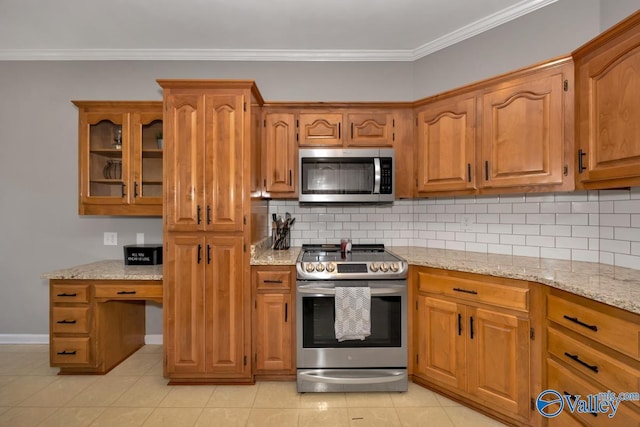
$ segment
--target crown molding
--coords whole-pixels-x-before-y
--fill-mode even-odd
[[[331,50],[239,49],[235,50],[229,49],[0,49],[0,61],[116,61],[123,60],[196,61],[312,61],[339,62],[393,62],[397,61],[412,62],[438,51],[553,3],[558,0],[524,0],[514,5],[438,38],[415,49],[399,50]]]

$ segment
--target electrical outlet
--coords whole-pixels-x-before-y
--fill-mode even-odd
[[[104,245],[117,245],[117,232],[104,232]]]
[[[467,215],[463,215],[461,218],[460,225],[460,229],[463,231],[470,231],[472,228],[472,220],[471,216]]]
[[[136,233],[136,244],[139,245],[143,245],[144,243],[144,233]]]

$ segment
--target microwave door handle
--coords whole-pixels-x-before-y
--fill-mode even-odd
[[[380,194],[381,174],[381,170],[380,159],[381,158],[377,157],[373,159],[374,161],[374,186],[373,193],[376,194]]]

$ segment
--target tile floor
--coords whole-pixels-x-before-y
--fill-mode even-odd
[[[422,387],[410,383],[407,393],[296,393],[294,382],[259,382],[253,386],[167,386],[162,374],[162,348],[157,345],[147,345],[105,376],[57,376],[58,369],[49,367],[47,345],[0,345],[0,426],[20,427],[25,426],[67,427],[82,426],[168,426],[172,427],[191,426],[275,426],[279,427],[296,426],[385,426],[489,427],[501,424]]]

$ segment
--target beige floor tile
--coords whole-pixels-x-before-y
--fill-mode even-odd
[[[345,393],[304,393],[300,394],[299,405],[300,408],[316,409],[325,410],[331,408],[345,408],[347,405]]]
[[[161,407],[186,408],[203,408],[208,402],[216,387],[207,385],[197,385],[193,386],[171,386],[169,392],[159,405]]]
[[[444,408],[435,406],[437,407],[408,407],[396,408],[396,412],[403,427],[422,427],[427,425],[437,427],[455,427],[451,420],[449,418]]]
[[[460,407],[463,406],[459,403],[442,395],[436,393],[436,397],[441,406],[446,407]]]
[[[46,387],[56,380],[56,377],[42,376],[21,376],[0,388],[0,406],[15,406],[29,397],[45,388]]]
[[[43,363],[48,362],[49,358],[48,353],[36,353],[6,352],[4,353],[0,353],[0,375],[31,375],[31,372],[34,367]]]
[[[451,420],[456,427],[467,427],[471,426],[476,427],[497,427],[505,425],[478,412],[463,406],[457,407],[444,407],[444,409]]]
[[[400,421],[394,408],[355,408],[349,407],[348,410],[350,424],[349,425],[353,427],[401,427]]]
[[[18,406],[47,407],[59,407],[63,406],[81,392],[97,380],[98,376],[60,376],[44,388],[20,402]]]
[[[133,408],[111,407],[105,409],[96,420],[89,425],[92,427],[134,427],[141,426],[154,410],[154,408]]]
[[[7,411],[11,409],[11,407],[4,407],[0,406],[0,415]]]
[[[426,407],[441,406],[436,393],[418,385],[411,383],[409,383],[407,392],[399,393],[389,393],[389,394],[395,408],[404,407]]]
[[[331,409],[322,410],[312,409],[299,409],[298,427],[320,427],[324,426],[331,427],[349,427],[349,421],[348,412],[347,408],[335,408]]]
[[[68,408],[60,408],[41,423],[38,427],[58,427],[62,426],[67,427],[84,427],[90,425],[90,423],[99,417],[102,412],[104,412],[105,408],[94,407],[92,408],[74,408],[70,407]]]
[[[159,360],[154,364],[150,366],[147,370],[143,372],[143,375],[153,375],[162,377],[164,375],[163,371],[164,365],[162,360]]]
[[[258,392],[257,392],[253,407],[256,408],[284,408],[297,409],[299,406],[300,395],[296,391],[296,382],[260,382],[258,385]]]
[[[142,347],[142,348],[138,350],[135,354],[148,354],[150,353],[155,354],[162,354],[163,349],[162,345],[152,344],[147,344]]]
[[[347,406],[350,408],[393,408],[393,403],[389,393],[380,393],[377,392],[373,393],[346,393]]]
[[[151,414],[144,423],[143,426],[148,427],[189,427],[193,426],[199,417],[202,411],[202,408],[156,408]]]
[[[280,409],[258,408],[251,410],[247,423],[247,427],[297,427],[298,423],[298,409]]]
[[[254,403],[258,389],[258,385],[230,385],[226,386],[217,386],[206,405],[206,407],[225,408],[251,408]]]
[[[194,427],[244,427],[247,423],[251,410],[250,408],[205,408],[195,424]]]
[[[9,383],[19,378],[21,378],[21,376],[13,375],[0,375],[0,388]]]
[[[108,375],[123,375],[127,376],[136,375],[142,375],[158,364],[162,359],[161,354],[149,353],[135,353],[127,359],[110,371]]]
[[[28,427],[37,426],[44,420],[57,410],[54,408],[36,407],[22,408],[14,407],[0,415],[0,427]]]
[[[167,395],[171,389],[167,384],[167,380],[161,377],[149,376],[143,376],[113,403],[113,406],[132,407],[157,407],[160,403]]]
[[[65,406],[74,407],[105,407],[111,405],[139,380],[139,377],[128,376],[101,376],[94,382],[68,402]]]

